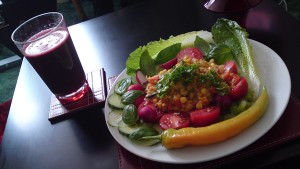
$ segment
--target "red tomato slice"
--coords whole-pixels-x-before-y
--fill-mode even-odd
[[[220,107],[218,106],[210,106],[208,107],[203,109],[195,110],[190,113],[190,117],[191,123],[195,125],[196,126],[201,127],[210,125],[217,122],[220,116]]]
[[[230,72],[229,76],[226,77],[225,81],[231,86],[236,86],[239,82],[241,79],[237,74],[231,73]]]
[[[184,128],[189,126],[190,122],[190,121],[189,117],[187,113],[165,113],[161,118],[159,122],[161,128],[164,130],[171,128],[176,129]]]
[[[177,54],[176,59],[177,57],[177,62],[181,62],[184,58],[185,57],[187,56],[191,58],[202,59],[203,57],[202,52],[197,48],[190,47],[186,48],[182,50]]]
[[[238,71],[236,63],[232,60],[227,61],[225,64],[224,62],[224,67],[225,71],[227,71],[237,74]]]
[[[234,100],[238,100],[241,99],[246,96],[246,95],[248,91],[248,85],[247,80],[243,77],[241,77],[239,82],[234,86],[232,88],[229,94],[229,97]]]

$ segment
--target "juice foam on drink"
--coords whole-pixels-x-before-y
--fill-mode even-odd
[[[51,34],[28,45],[25,50],[26,56],[31,57],[36,57],[42,55],[49,52],[51,49],[55,50],[55,46],[56,47],[61,44],[59,43],[64,43],[65,40],[67,40],[68,32],[63,30],[59,30],[55,32],[54,32]],[[39,38],[39,36],[43,36],[44,32],[41,32],[29,39],[32,40]]]
[[[32,66],[33,66],[43,80],[48,86],[53,93],[57,95],[63,95],[68,94],[77,90],[86,82],[85,74],[78,57],[74,46],[67,30],[59,29],[45,36],[48,31],[43,31],[35,35],[27,41],[29,42],[40,38],[42,38],[38,40],[31,43],[23,47],[23,53]]]

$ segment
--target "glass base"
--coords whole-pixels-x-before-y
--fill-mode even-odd
[[[89,90],[89,86],[87,80],[78,90],[70,94],[62,96],[60,95],[56,95],[56,98],[63,104],[65,104],[78,101],[79,100],[86,94],[87,94]]]
[[[73,116],[75,114],[84,112],[83,110],[99,105],[104,105],[106,98],[106,82],[105,73],[104,69],[101,68],[101,69],[86,73],[86,80],[89,85],[87,94],[86,94],[80,99],[74,102],[69,102],[66,104],[62,104],[57,98],[54,94],[52,94],[51,99],[49,115],[48,119],[51,123],[55,123]]]
[[[207,9],[214,12],[221,13],[232,13],[241,12],[249,9],[259,4],[259,3],[263,1],[264,0],[206,0],[204,6]]]

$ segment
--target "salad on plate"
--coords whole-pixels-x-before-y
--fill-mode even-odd
[[[119,133],[136,144],[147,146],[162,144],[166,149],[180,148],[191,145],[195,146],[211,144],[221,142],[239,134],[260,119],[268,107],[268,95],[266,87],[262,84],[254,62],[252,50],[248,37],[248,33],[234,21],[221,18],[213,25],[211,32],[205,31],[195,31],[172,37],[168,39],[151,42],[138,48],[131,53],[126,63],[126,72],[128,76],[118,81],[111,90],[114,90],[108,97],[107,103],[111,110],[108,114],[107,122],[110,126],[118,128]]]

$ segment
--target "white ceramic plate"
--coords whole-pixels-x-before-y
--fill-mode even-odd
[[[280,118],[286,107],[290,96],[291,84],[290,76],[286,66],[282,60],[275,52],[265,45],[253,40],[250,40],[255,58],[259,74],[263,83],[267,88],[269,95],[269,107],[261,119],[237,136],[220,143],[211,145],[194,147],[188,147],[180,149],[168,150],[161,145],[150,147],[143,147],[133,143],[129,139],[124,136],[119,134],[118,129],[107,125],[112,135],[119,144],[129,151],[141,157],[151,160],[160,162],[181,164],[190,163],[202,162],[216,159],[233,153],[249,145],[261,137],[272,128],[272,127],[278,120]],[[125,70],[124,70],[117,79],[116,82],[127,76]],[[105,108],[105,119],[110,111],[106,101]],[[113,94],[111,90],[108,95]]]

